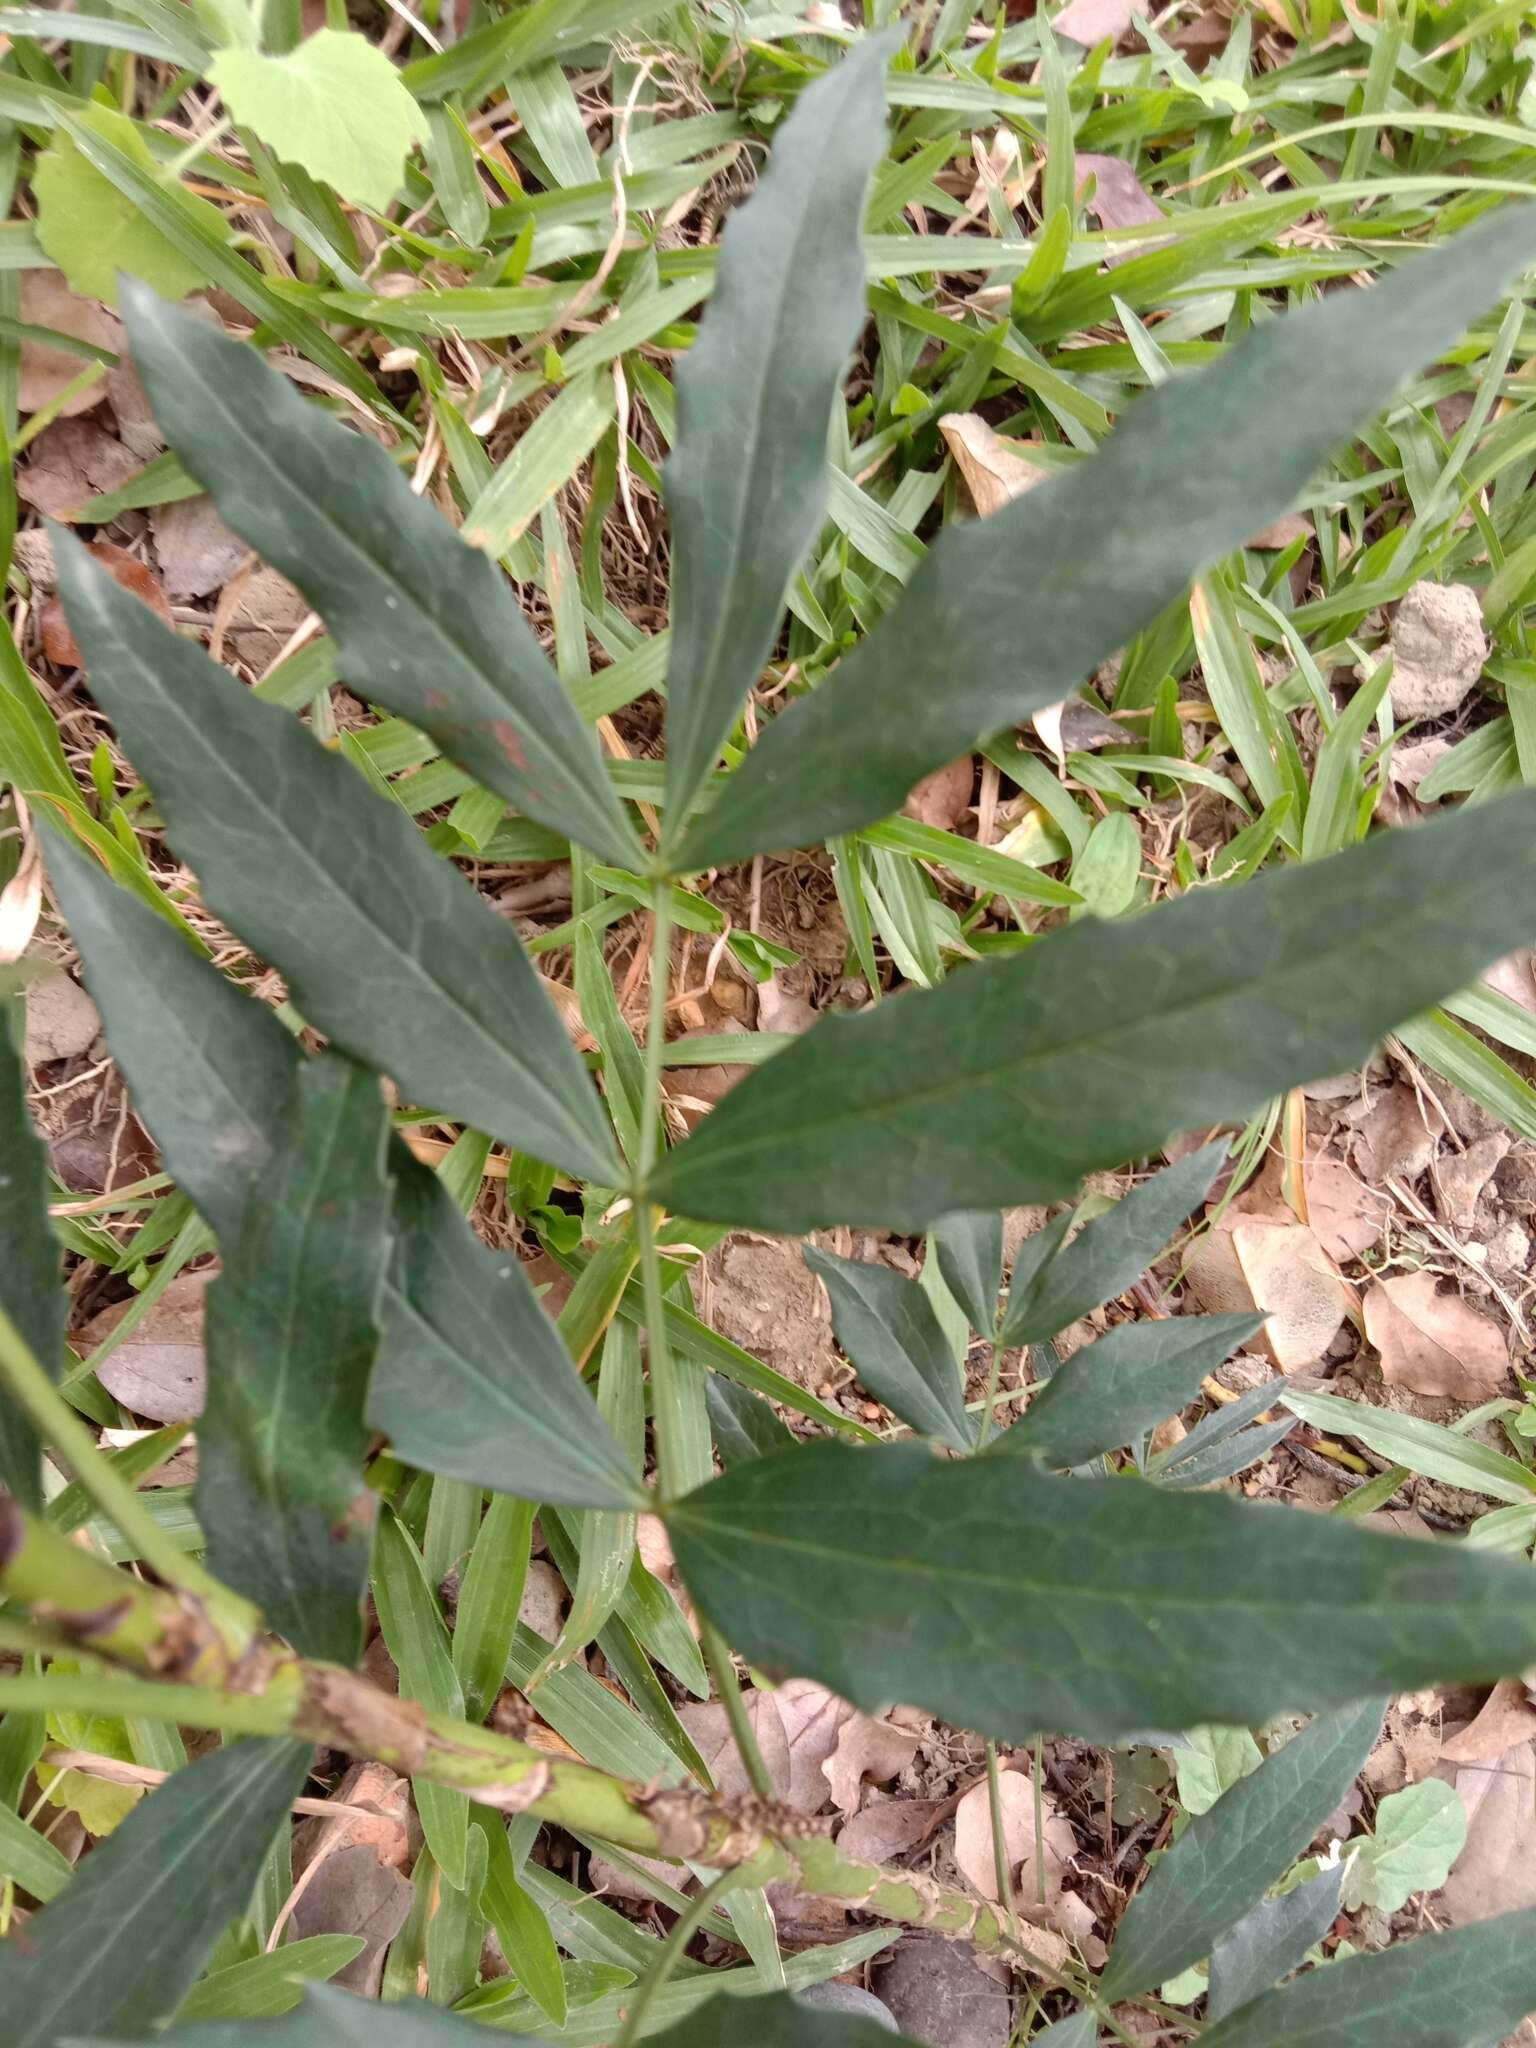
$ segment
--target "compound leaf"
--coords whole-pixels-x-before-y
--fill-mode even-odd
[[[838,1344],[855,1367],[861,1383],[903,1421],[961,1451],[970,1450],[975,1434],[965,1412],[959,1375],[948,1343],[927,1295],[916,1282],[884,1266],[837,1257],[812,1246],[804,1250],[805,1263],[827,1286]]]
[[[871,1712],[901,1700],[998,1738],[1020,1741],[1043,1729],[1068,1729],[1092,1742],[1140,1739],[1139,1731],[1217,1721],[1253,1726],[1282,1711],[1324,1711],[1374,1693],[1522,1669],[1536,1645],[1526,1566],[1456,1547],[1385,1536],[1291,1510],[1160,1488],[1136,1480],[1060,1478],[1006,1457],[939,1462],[924,1445],[859,1449],[824,1442],[743,1463],[672,1505],[667,1522],[679,1568],[696,1603],[758,1667],[813,1677]]]
[[[560,1339],[515,1257],[490,1252],[476,1239],[436,1176],[396,1137],[389,1148],[396,1247],[383,1295],[384,1335],[370,1390],[367,1420],[390,1435],[401,1458],[421,1468],[552,1501],[603,1507],[635,1505],[640,1483],[585,1392]],[[43,820],[49,877],[82,956],[87,981],[140,1114],[162,1149],[167,1167],[227,1244],[235,1242],[252,1190],[271,1162],[274,1134],[303,1055],[277,1019],[197,955],[168,923],[119,888]]]
[[[338,641],[338,673],[362,694],[419,727],[481,783],[523,812],[628,868],[641,860],[640,846],[609,783],[596,743],[518,609],[506,580],[488,557],[464,543],[373,440],[345,428],[305,399],[252,348],[130,283],[121,294],[134,357],[160,423],[188,471],[210,492],[228,523],[301,589]]]
[[[1380,1731],[1384,1705],[1374,1700],[1318,1718],[1192,1820],[1177,1841],[1162,1856],[1122,1917],[1101,1983],[1105,1999],[1116,2000],[1140,1995],[1208,1955],[1217,1937],[1256,1904],[1306,1848],[1353,1783]]]
[[[426,119],[385,54],[359,33],[323,28],[285,55],[265,55],[253,49],[229,48],[215,54],[207,73],[235,121],[250,128],[282,160],[295,164],[353,204],[383,210],[403,183],[405,157],[429,133]]]
[[[677,829],[773,644],[790,580],[820,528],[826,506],[828,415],[864,317],[865,273],[861,234],[865,194],[885,141],[883,77],[890,42],[875,36],[800,96],[752,198],[733,214],[723,239],[715,285],[700,337],[676,371],[678,430],[663,478],[673,539],[672,632],[668,674],[668,807]]]
[[[857,1018],[830,1016],[741,1083],[656,1172],[653,1193],[681,1215],[798,1234],[840,1220],[915,1229],[954,1208],[1051,1201],[1071,1194],[1082,1175],[1160,1146],[1178,1129],[1242,1118],[1280,1089],[1360,1062],[1388,1028],[1461,985],[1527,933],[1521,885],[1536,880],[1536,796],[1517,792],[1411,833],[1382,833],[1351,851],[1230,889],[1202,889],[1123,924],[1084,920],[1014,957],[958,971],[936,989],[905,995]]]
[[[1174,1317],[1119,1325],[1069,1358],[1033,1396],[1024,1414],[992,1444],[991,1454],[1029,1452],[1056,1466],[1072,1468],[1134,1439],[1195,1399],[1203,1378],[1264,1325],[1261,1314]]]
[[[944,529],[890,614],[828,682],[768,727],[719,803],[686,835],[677,862],[693,869],[734,864],[764,849],[807,845],[895,812],[917,779],[1067,692],[1176,597],[1200,567],[1232,550],[1289,506],[1337,444],[1391,398],[1403,378],[1455,340],[1470,318],[1536,257],[1536,207],[1503,210],[1431,255],[1417,255],[1373,289],[1331,294],[1319,305],[1264,325],[1199,374],[1174,377],[1136,405],[1099,453],[984,519]]]
[[[91,1854],[59,1895],[0,1948],[0,2008],[6,2012],[7,2048],[52,2048],[58,2043],[117,2031],[138,2040],[172,2019],[229,1922],[246,1909],[264,1858],[309,1770],[310,1746],[282,1738],[232,1743],[177,1771],[126,1817]]]
[[[289,712],[260,700],[123,589],[68,536],[55,532],[60,587],[98,699],[113,719],[127,751],[154,788],[174,848],[199,875],[209,907],[286,975],[296,1007],[341,1048],[391,1074],[407,1095],[562,1166],[612,1185],[621,1173],[598,1096],[509,924],[436,855],[400,806],[380,799],[341,757],[328,753]]]
[[[337,1053],[301,1063],[273,1139],[271,1166],[246,1208],[208,1302],[208,1401],[199,1428],[198,1512],[215,1575],[257,1601],[272,1626],[304,1654],[351,1666],[358,1658],[372,1531],[372,1497],[364,1489],[362,1468],[369,1437],[364,1408],[379,1338],[379,1301],[389,1249],[390,1188],[383,1163],[389,1123],[376,1074]]]
[[[1003,1341],[1009,1347],[1042,1342],[1122,1292],[1144,1273],[1166,1246],[1177,1229],[1208,1193],[1228,1149],[1222,1140],[1199,1149],[1139,1185],[1082,1230],[1023,1286],[1015,1279],[1004,1320]]]
[[[60,1279],[58,1247],[48,1221],[49,1186],[46,1151],[34,1131],[27,1108],[27,1067],[12,1030],[12,1019],[21,1024],[14,1003],[0,999],[0,1248],[0,1306],[50,1375],[57,1378],[63,1361],[67,1303]],[[0,1395],[0,1482],[16,1499],[35,1510],[41,1507],[40,1445],[35,1430],[16,1403]]]
[[[1495,2042],[1512,2033],[1536,2006],[1536,1911],[1527,1910],[1403,1942],[1378,1953],[1354,1956],[1305,1975],[1238,2008],[1200,2035],[1202,2048],[1359,2048],[1366,2042],[1390,2042],[1393,2048],[1461,2048]]]

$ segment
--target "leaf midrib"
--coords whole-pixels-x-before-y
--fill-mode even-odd
[[[1139,1032],[1190,1019],[1243,995],[1257,999],[1303,972],[1310,976],[1352,954],[1358,957],[1387,948],[1403,929],[1422,935],[1426,923],[1452,921],[1456,905],[1446,901],[1428,913],[1421,898],[1388,923],[1378,923],[1366,939],[1354,934],[1303,962],[1289,964],[1284,972],[1228,982],[1202,994],[1174,1000],[1127,1023],[1120,1019],[1099,1032],[1037,1046],[982,1067],[893,1091],[876,1103],[828,1109],[818,1107],[795,1118],[792,1111],[776,1117],[772,1134],[727,1135],[710,1143],[708,1118],[696,1140],[695,1166],[712,1170],[725,1161],[755,1152],[768,1145],[778,1148],[804,1131],[822,1132],[848,1125],[857,1125],[983,1088],[1010,1074],[1023,1074],[1054,1060],[1091,1055]],[[688,1153],[686,1143],[669,1155],[668,1167]],[[1485,895],[1486,881],[1479,872],[1478,887],[1461,893]],[[1069,1005],[1056,1005],[1061,1015],[1069,1015]]]
[[[521,1062],[510,1044],[494,1035],[488,1026],[440,981],[434,978],[418,956],[406,950],[361,898],[342,889],[334,874],[281,812],[273,809],[262,792],[234,774],[225,758],[196,721],[186,714],[177,694],[165,688],[156,672],[129,643],[122,646],[148,683],[149,693],[173,711],[183,731],[190,735],[218,775],[229,778],[253,805],[259,815],[299,856],[321,885],[321,894],[337,896],[381,942],[390,957],[405,963],[411,980],[449,1006],[499,1058],[508,1062],[537,1100],[563,1107],[544,1085],[536,1069]],[[112,631],[111,622],[103,607],[96,607],[104,631]],[[561,1115],[565,1129],[570,1130],[570,1120]]]

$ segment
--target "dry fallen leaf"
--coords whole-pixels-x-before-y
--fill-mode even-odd
[[[41,269],[22,272],[20,318],[30,326],[47,328],[119,353],[124,349],[124,330],[120,321],[102,305],[71,292],[58,269]],[[20,345],[18,407],[21,414],[33,414],[54,399],[85,367],[85,359],[28,337]],[[68,418],[93,409],[107,397],[106,380],[99,379],[65,405],[61,416]]]
[[[1163,214],[1142,185],[1130,164],[1118,157],[1079,152],[1076,157],[1076,187],[1079,195],[1091,174],[1095,181],[1095,191],[1086,204],[1106,229],[1163,221]],[[1150,244],[1138,242],[1125,254],[1143,253]]]
[[[856,1713],[852,1705],[813,1680],[795,1678],[778,1685],[773,1694],[788,1746],[790,1769],[788,1800],[797,1810],[812,1814],[825,1804],[828,1788],[823,1768],[836,1749],[840,1732]]]
[[[157,614],[168,626],[173,623],[171,606],[154,572],[141,560],[112,543],[97,541],[88,544],[87,552],[121,585]],[[49,599],[40,609],[40,622],[43,650],[49,661],[60,667],[81,667],[84,658],[66,617],[62,602],[57,597]]]
[[[679,1718],[715,1780],[720,1797],[726,1801],[748,1797],[752,1789],[729,1726],[724,1706],[714,1701],[686,1704],[677,1709]],[[786,1732],[774,1694],[748,1688],[744,1694],[745,1706],[765,1764],[780,1800],[788,1800],[792,1783],[792,1769]]]
[[[883,1864],[923,1843],[954,1803],[950,1800],[888,1798],[873,1802],[849,1819],[837,1836],[837,1846],[845,1857]]]
[[[1469,1143],[1462,1152],[1440,1154],[1430,1165],[1441,1215],[1451,1230],[1464,1234],[1473,1230],[1479,1198],[1496,1170],[1511,1148],[1513,1137],[1508,1131],[1494,1131]]]
[[[919,1741],[917,1733],[861,1714],[850,1717],[839,1729],[834,1751],[820,1766],[835,1804],[841,1813],[853,1814],[861,1803],[863,1780],[867,1777],[877,1783],[887,1783],[914,1757]]]
[[[757,1026],[761,1031],[803,1033],[818,1020],[818,1012],[805,996],[784,990],[780,980],[780,970],[775,970],[757,989]],[[909,805],[921,794],[921,783],[909,799]],[[968,762],[966,788],[968,799],[970,778]],[[940,821],[927,819],[931,823]]]
[[[1364,1296],[1363,1310],[1367,1339],[1380,1355],[1383,1379],[1416,1393],[1473,1401],[1483,1400],[1502,1384],[1508,1369],[1507,1344],[1500,1326],[1454,1293],[1440,1293],[1433,1274],[1425,1271],[1395,1276],[1372,1284]]]
[[[1300,513],[1285,513],[1268,523],[1249,538],[1246,544],[1251,549],[1274,551],[1283,549],[1299,538],[1312,538],[1313,530],[1310,520]]]
[[[1450,1926],[1463,1925],[1536,1905],[1536,1753],[1528,1742],[1509,1751],[1497,1763],[1462,1765],[1450,1779],[1467,1812],[1468,1838],[1436,1900],[1442,1919]]]
[[[165,585],[175,601],[204,597],[221,587],[249,556],[249,546],[224,523],[209,496],[196,496],[159,507],[151,514],[151,530]]]
[[[1138,8],[1139,0],[1068,0],[1068,4],[1054,20],[1052,26],[1057,37],[1067,37],[1089,49],[1108,37],[1115,42],[1127,31]]]
[[[1531,949],[1522,949],[1495,962],[1483,975],[1483,982],[1519,1005],[1528,1012],[1536,1013],[1536,958]]]
[[[1026,1773],[1004,1769],[999,1779],[1004,1845],[1010,1870],[1014,1872],[1017,1901],[1021,1913],[1031,1918],[1042,1910],[1036,1872],[1035,1794],[1032,1780]],[[970,1885],[983,1896],[996,1902],[998,1897],[988,1783],[984,1779],[965,1793],[956,1809],[954,1854],[957,1866]],[[1077,1849],[1072,1827],[1048,1793],[1043,1800],[1043,1831],[1045,1855],[1045,1913],[1050,1914],[1060,1896],[1065,1869]]]
[[[140,468],[137,459],[123,443],[94,419],[68,417],[55,420],[32,442],[16,475],[16,495],[49,517],[66,520],[74,516],[95,495],[117,489]]]
[[[365,1998],[378,1996],[386,1950],[408,1915],[414,1893],[404,1873],[411,1858],[409,1783],[379,1762],[357,1764],[343,1780],[334,1797],[339,1805],[374,1808],[376,1819],[353,1813],[306,1822],[296,1833],[294,1847],[297,1884],[292,1912],[293,1933],[298,1939],[325,1934],[362,1935],[366,1947],[331,1981]]]
[[[1380,1187],[1393,1176],[1412,1180],[1425,1171],[1436,1154],[1445,1123],[1435,1105],[1403,1083],[1395,1083],[1381,1092],[1357,1124],[1353,1147],[1354,1162],[1369,1184]]]
[[[978,515],[985,518],[1045,480],[1051,473],[1019,451],[1031,444],[1003,439],[978,413],[946,414],[938,422],[940,432],[960,472]]]
[[[1392,1210],[1387,1198],[1362,1180],[1345,1161],[1332,1152],[1320,1149],[1307,1155],[1304,1171],[1308,1219],[1326,1253],[1339,1265],[1358,1258],[1379,1241]]]
[[[1530,1690],[1522,1679],[1511,1679],[1498,1682],[1471,1723],[1443,1745],[1441,1760],[1457,1764],[1497,1763],[1512,1748],[1536,1735],[1536,1704],[1532,1700]]]
[[[159,1423],[192,1422],[202,1413],[206,1394],[204,1323],[206,1291],[215,1274],[207,1271],[175,1276],[135,1329],[101,1364],[97,1376],[110,1394],[134,1413]],[[80,1347],[87,1352],[101,1343],[125,1316],[132,1303],[122,1301],[103,1310],[79,1334]]]
[[[1311,1226],[1230,1214],[1198,1244],[1187,1268],[1190,1285],[1203,1307],[1212,1312],[1263,1311],[1267,1318],[1259,1342],[1283,1372],[1292,1372],[1320,1359],[1341,1326],[1352,1296]]]

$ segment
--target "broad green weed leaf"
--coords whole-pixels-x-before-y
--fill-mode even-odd
[[[724,234],[713,293],[698,340],[676,369],[677,432],[663,477],[673,543],[672,627],[668,674],[668,814],[681,832],[689,801],[709,771],[774,642],[790,581],[821,527],[826,499],[829,413],[865,315],[865,267],[860,233],[866,191],[885,142],[883,75],[892,44],[874,36],[800,96],[751,199],[733,214]]]
[[[249,1204],[208,1303],[208,1405],[199,1427],[198,1512],[214,1574],[254,1600],[275,1629],[304,1654],[351,1666],[359,1657],[374,1500],[364,1489],[362,1467],[368,1444],[365,1404],[379,1338],[379,1301],[389,1249],[390,1186],[383,1166],[388,1123],[377,1075],[336,1053],[302,1064],[274,1138],[271,1165]]]
[[[0,2008],[5,2014],[7,2048],[47,2048],[96,2033],[142,2037],[172,2019],[229,1922],[246,1909],[264,1857],[308,1771],[309,1746],[280,1738],[232,1743],[175,1772],[97,1846],[57,1898],[0,1946]]]
[[[389,1148],[396,1247],[384,1293],[384,1334],[370,1389],[368,1422],[390,1434],[400,1457],[426,1470],[578,1505],[617,1507],[644,1503],[640,1484],[584,1391],[564,1347],[515,1257],[492,1253],[475,1238],[437,1177],[396,1138]],[[165,922],[119,888],[43,821],[50,879],[85,963],[86,978],[139,1111],[161,1147],[169,1170],[227,1244],[235,1242],[252,1189],[271,1162],[274,1135],[302,1056],[296,1042],[268,1009],[240,993]]]
[[[862,1384],[909,1426],[964,1452],[973,1447],[974,1430],[965,1412],[959,1373],[930,1301],[918,1283],[884,1266],[837,1257],[810,1245],[804,1251],[805,1264],[827,1286],[838,1344],[855,1367]]]
[[[190,472],[209,490],[229,524],[301,589],[335,634],[339,672],[356,690],[425,731],[478,781],[528,815],[628,868],[641,863],[640,846],[608,781],[596,743],[515,604],[510,587],[494,564],[459,538],[374,441],[343,427],[305,399],[252,348],[130,286],[122,298],[135,360],[160,423]]]
[[[1003,1234],[1001,1213],[995,1210],[960,1211],[939,1220],[934,1230],[932,1248],[945,1283],[974,1330],[990,1337],[996,1329],[998,1296],[1003,1276]]]
[[[859,1449],[823,1442],[743,1464],[673,1504],[667,1519],[675,1555],[693,1600],[759,1667],[814,1677],[871,1712],[900,1700],[1005,1740],[1023,1740],[1042,1729],[1063,1729],[1105,1743],[1212,1718],[1253,1726],[1284,1710],[1324,1711],[1374,1693],[1519,1669],[1532,1658],[1536,1627],[1526,1566],[1449,1546],[1389,1537],[1298,1512],[1159,1488],[1131,1479],[1070,1479],[996,1456],[942,1463],[923,1445]]]
[[[143,212],[90,162],[62,126],[37,160],[33,173],[38,240],[76,293],[116,305],[118,273],[127,271],[168,299],[179,299],[207,284],[206,272],[163,234]],[[130,119],[108,108],[93,103],[80,111],[79,121],[109,141],[148,176],[159,176],[160,168]],[[226,243],[231,230],[216,206],[172,182],[162,188],[206,234]]]
[[[266,56],[253,49],[229,48],[215,54],[207,74],[235,121],[250,128],[280,159],[297,165],[352,204],[383,210],[403,185],[405,157],[428,136],[427,121],[387,57],[361,34],[324,27],[284,56]]]
[[[1099,453],[983,520],[945,529],[876,633],[819,689],[770,725],[721,800],[688,834],[677,854],[681,867],[728,866],[764,849],[806,845],[894,812],[920,777],[1065,693],[1178,595],[1194,574],[1288,508],[1339,442],[1390,399],[1404,377],[1456,339],[1470,318],[1536,258],[1536,208],[1504,209],[1431,255],[1417,255],[1371,290],[1330,293],[1320,305],[1264,325],[1198,374],[1175,377],[1135,405]]]
[[[1364,2048],[1364,2044],[1391,2044],[1391,2048],[1482,2048],[1512,2033],[1536,2004],[1536,1911],[1525,1911],[1401,1942],[1379,1953],[1354,1956],[1314,1971],[1237,2009],[1201,2035],[1201,2048]]]
[[[1433,1778],[1386,1796],[1378,1807],[1373,1831],[1367,1840],[1347,1845],[1351,1860],[1345,1873],[1344,1900],[1350,1911],[1367,1904],[1389,1914],[1397,1912],[1417,1893],[1436,1890],[1444,1882],[1467,1840],[1467,1810],[1454,1787]]]
[[[63,1363],[67,1300],[61,1282],[58,1247],[48,1220],[49,1188],[47,1154],[32,1125],[26,1102],[28,1073],[19,1045],[22,1019],[17,1003],[0,999],[0,1247],[0,1305],[49,1374],[56,1378]],[[0,1396],[0,1484],[25,1505],[38,1509],[42,1500],[40,1446],[30,1422],[13,1402]]]
[[[737,1087],[657,1170],[653,1194],[680,1214],[790,1233],[845,1220],[914,1230],[955,1207],[1047,1201],[1070,1195],[1082,1175],[1162,1145],[1176,1130],[1239,1118],[1285,1087],[1360,1062],[1388,1028],[1472,977],[1527,933],[1522,881],[1536,878],[1536,797],[1521,793],[1484,803],[1420,830],[1380,834],[1359,848],[1230,889],[1202,889],[1124,924],[1079,923],[1015,957],[957,971],[938,989],[905,995],[855,1019],[832,1015]]]
[[[1257,1903],[1306,1848],[1353,1783],[1380,1731],[1384,1704],[1372,1701],[1317,1719],[1223,1795],[1165,1851],[1123,1915],[1101,1983],[1103,1996],[1111,2001],[1140,1995],[1208,1955],[1217,1937]]]
[[[1134,1439],[1188,1404],[1198,1393],[1202,1379],[1263,1327],[1263,1315],[1178,1316],[1119,1325],[1069,1358],[1032,1397],[1027,1410],[990,1446],[990,1455],[1030,1453],[1055,1466],[1073,1468]]]
[[[327,752],[289,713],[261,701],[115,583],[67,535],[55,538],[61,590],[97,696],[152,787],[177,851],[198,873],[209,905],[286,976],[297,1008],[342,1048],[390,1073],[406,1094],[555,1163],[612,1185],[621,1174],[599,1099],[512,929],[429,846],[400,806],[380,800],[344,760]]]
[[[1192,1815],[1207,1813],[1225,1793],[1262,1765],[1263,1754],[1247,1727],[1203,1723],[1186,1731],[1182,1742],[1172,1750],[1179,1803]]]
[[[1128,1288],[1150,1267],[1182,1224],[1207,1195],[1229,1148],[1220,1140],[1193,1153],[1138,1185],[1103,1215],[1092,1221],[1023,1288],[1015,1280],[1004,1321],[1003,1341],[1009,1346],[1042,1342]]]
[[[1271,1988],[1301,1965],[1309,1949],[1327,1933],[1339,1911],[1344,1871],[1342,1863],[1274,1898],[1261,1901],[1216,1943],[1211,1953],[1207,2013],[1214,2021]]]

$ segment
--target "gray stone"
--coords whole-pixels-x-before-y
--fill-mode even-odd
[[[835,1980],[830,1980],[801,1991],[795,1995],[801,2004],[814,2009],[864,2018],[885,2031],[893,2034],[899,2031],[897,2023],[889,2008],[878,1998],[860,1987]]]
[[[876,1968],[875,1988],[892,2013],[900,2031],[937,2048],[1007,2048],[1012,2029],[1012,2002],[1007,1992],[977,1967],[971,1945],[931,1935],[912,1935],[901,1940],[887,1962]]]

